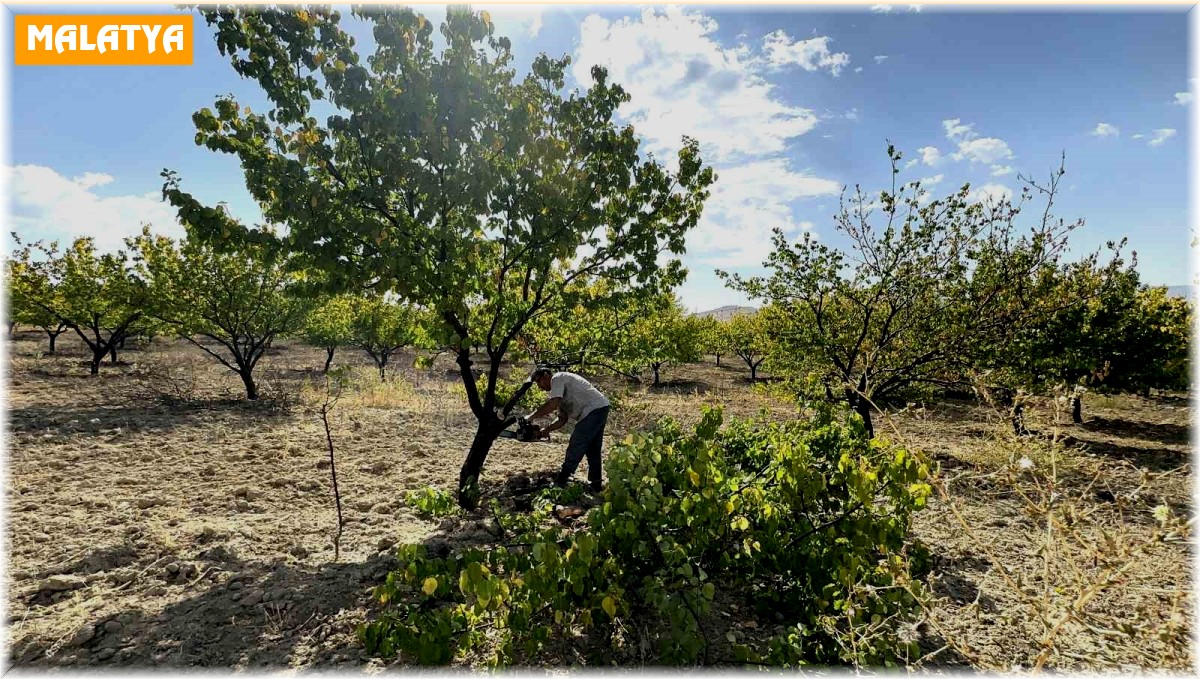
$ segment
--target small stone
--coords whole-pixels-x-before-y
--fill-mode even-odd
[[[85,644],[92,640],[96,636],[97,630],[94,624],[89,623],[82,626],[73,637],[71,641],[71,646],[80,646]]]
[[[370,500],[361,500],[353,503],[353,508],[359,511],[365,512],[369,511],[373,508],[375,503]]]
[[[146,593],[149,596],[161,596],[165,595],[167,591],[165,587],[160,586],[156,586],[147,590]]]
[[[180,521],[178,519],[172,518],[167,521],[167,525],[173,527],[179,525]]]
[[[396,544],[397,540],[393,537],[386,536],[379,539],[377,543],[377,549],[382,550],[386,550],[390,548]]]
[[[114,634],[119,632],[123,628],[123,624],[119,620],[113,619],[104,623],[103,627],[105,634]]]
[[[40,507],[37,503],[30,502],[26,503],[20,507],[20,511],[32,511],[36,510]]]
[[[389,504],[385,503],[379,503],[372,508],[375,513],[384,514],[391,513],[392,510]]]
[[[71,575],[52,575],[45,580],[38,589],[44,592],[55,592],[72,590],[81,587],[85,584],[82,577]]]
[[[139,498],[136,502],[137,507],[140,509],[146,509],[165,504],[165,501],[159,498],[147,497],[149,498]]]
[[[103,648],[98,652],[97,658],[101,661],[106,661],[115,656],[116,650],[112,648]]]
[[[174,575],[178,573],[181,569],[180,564],[172,562],[166,565],[165,569],[169,574]]]
[[[45,533],[38,533],[33,535],[33,540],[39,543],[43,543],[47,542],[51,540],[51,536]]]
[[[235,580],[228,585],[229,589],[235,591],[239,590],[243,588],[243,583]]]
[[[246,595],[242,600],[243,604],[248,606],[255,605],[263,601],[263,593],[251,592]]]
[[[246,500],[242,499],[237,502],[236,506],[239,511],[248,511],[251,509],[251,505]]]
[[[234,592],[231,598],[234,601],[239,601],[243,593],[239,592]]]
[[[316,468],[319,470],[329,469],[330,465],[329,460],[321,460],[316,463]]]

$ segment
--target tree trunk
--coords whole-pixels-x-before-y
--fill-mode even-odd
[[[1143,397],[1147,399],[1151,397],[1151,387],[1146,386],[1148,387],[1143,387],[1142,394]]]
[[[125,349],[126,336],[122,335],[117,343],[117,347],[121,349]]]
[[[751,380],[752,383],[756,381],[756,374],[757,366],[754,364],[750,364]]]
[[[721,353],[720,355],[719,353],[715,355],[716,360],[716,364],[719,368],[721,364],[720,362],[721,358]]]
[[[658,386],[660,383],[660,367],[657,365],[653,365],[652,368],[654,375],[654,380],[652,386]]]
[[[461,469],[460,474],[457,497],[459,505],[465,509],[472,510],[478,506],[479,497],[478,484],[484,464],[492,446],[500,433],[499,422],[489,427],[486,423],[480,422],[465,461]]]
[[[323,374],[327,374],[330,368],[334,355],[336,347],[326,347],[327,357],[322,372]]]
[[[873,438],[874,434],[870,403],[867,399],[859,395],[855,394],[851,404],[854,410],[862,418],[868,439]]]
[[[15,330],[18,323],[12,322],[8,322],[8,333],[10,338],[15,338]]]
[[[377,361],[377,365],[380,379],[385,382],[386,380],[386,368],[388,360],[388,355],[383,353]]]
[[[1081,396],[1074,396],[1072,399],[1072,422],[1080,425],[1083,421],[1081,411]]]
[[[256,384],[253,379],[251,370],[242,368],[239,373],[245,387],[248,400],[258,400],[259,396]]]
[[[115,341],[110,341],[108,348],[108,353],[110,357],[110,363],[114,365],[117,363],[117,347]]]
[[[1018,437],[1028,436],[1030,432],[1025,424],[1023,408],[1024,404],[1018,401],[1013,406],[1010,412],[1010,417],[1014,432]]]
[[[90,374],[94,376],[99,374],[99,367],[102,360],[107,351],[103,349],[93,350],[93,355],[90,366]]]
[[[56,340],[59,333],[46,331],[49,339],[49,343],[48,354],[54,354],[56,349]]]

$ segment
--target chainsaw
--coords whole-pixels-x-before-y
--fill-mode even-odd
[[[500,432],[499,437],[513,439],[522,442],[550,441],[550,435],[541,428],[524,417],[518,417],[515,422],[516,426],[516,431],[506,429]]]

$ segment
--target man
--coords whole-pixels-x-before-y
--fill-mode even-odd
[[[567,447],[564,464],[555,481],[559,485],[566,485],[585,455],[588,461],[588,474],[591,489],[596,492],[601,491],[601,457],[603,437],[611,405],[606,397],[582,376],[568,372],[553,372],[547,368],[539,368],[531,375],[531,379],[543,391],[549,392],[549,399],[527,419],[535,420],[557,412],[557,419],[541,431],[548,432],[560,429],[571,419],[576,419],[576,424]]]

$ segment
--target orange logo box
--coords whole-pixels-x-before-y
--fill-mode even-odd
[[[45,65],[50,66],[73,65],[191,65],[193,61],[193,15],[15,15],[15,65]]]

